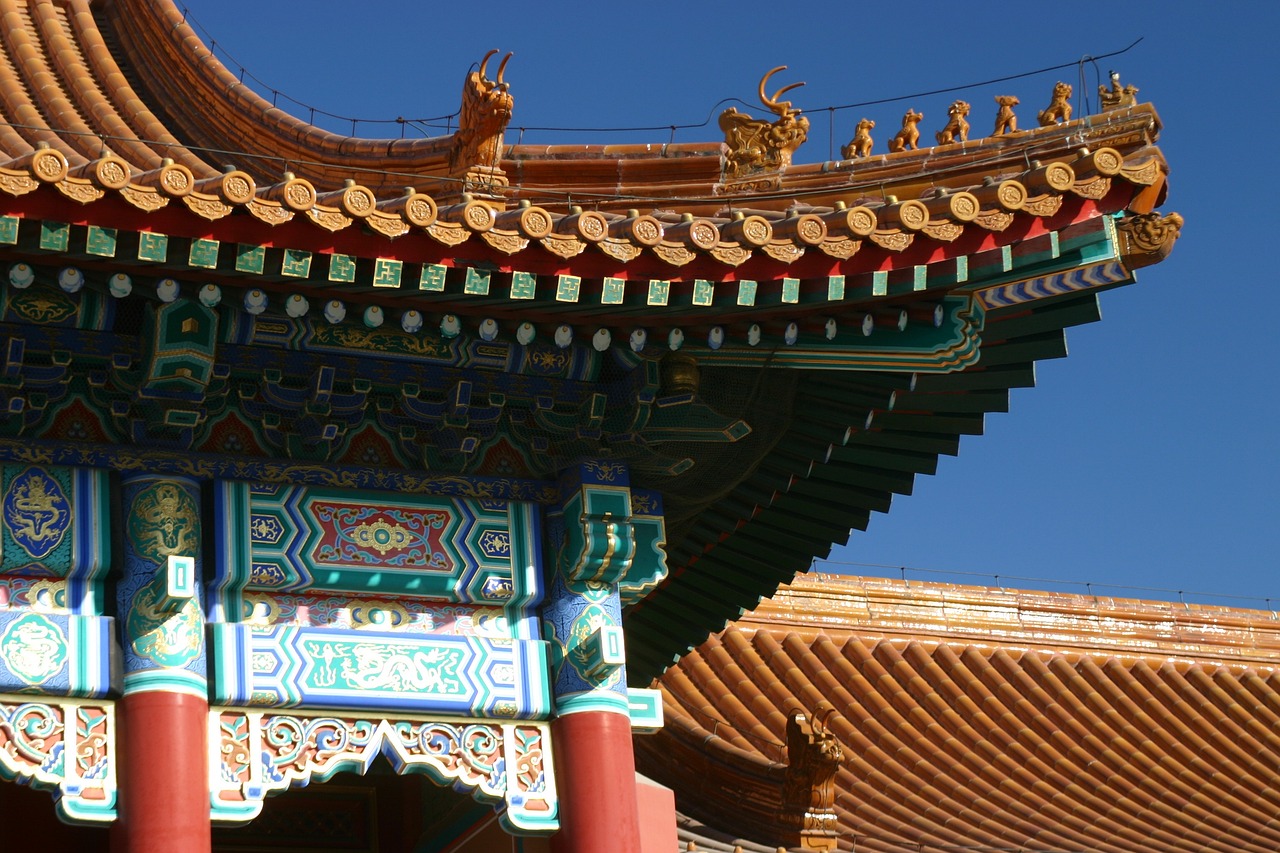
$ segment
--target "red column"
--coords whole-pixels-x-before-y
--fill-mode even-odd
[[[552,838],[552,853],[641,853],[634,759],[629,716],[617,713],[600,711],[584,711],[559,717],[551,724],[561,829]]]
[[[208,703],[193,695],[166,691],[148,691],[129,694],[120,700],[123,735],[119,741],[121,755],[120,778],[119,828],[111,834],[113,853],[209,853],[211,848],[208,758],[206,754]]]

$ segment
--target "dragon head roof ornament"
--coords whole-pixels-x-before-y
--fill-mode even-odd
[[[492,186],[506,186],[508,182],[499,165],[503,150],[504,132],[513,114],[514,100],[504,79],[505,68],[514,53],[507,53],[500,62],[494,80],[487,76],[488,61],[500,51],[494,49],[487,52],[476,70],[470,72],[464,83],[458,128],[450,153],[450,177],[463,179],[465,191],[481,191]]]
[[[779,100],[783,94],[806,84],[802,82],[790,84],[781,88],[771,96],[766,94],[766,86],[770,78],[779,71],[786,70],[787,66],[778,66],[766,73],[759,83],[758,92],[761,103],[779,118],[772,122],[753,118],[730,107],[719,116],[719,125],[725,136],[725,144],[729,149],[725,156],[725,179],[737,179],[755,172],[770,170],[780,170],[790,165],[795,151],[807,138],[809,122],[791,102]]]

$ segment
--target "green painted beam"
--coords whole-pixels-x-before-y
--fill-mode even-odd
[[[989,367],[1066,357],[1068,352],[1064,332],[1056,331],[1016,339],[997,345],[983,348],[981,362]]]
[[[1033,364],[1026,363],[995,366],[981,359],[978,367],[961,373],[945,374],[920,374],[915,389],[916,393],[936,393],[998,390],[1035,387],[1035,369]]]

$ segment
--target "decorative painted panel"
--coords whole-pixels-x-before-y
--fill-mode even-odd
[[[56,608],[83,615],[102,615],[101,584],[109,563],[109,503],[106,471],[35,465],[4,465],[0,467],[0,587],[18,577],[66,579]]]
[[[91,824],[114,820],[117,793],[115,773],[115,724],[113,703],[65,702],[33,702],[24,697],[0,695],[0,777],[53,792],[60,815],[66,822]]]
[[[541,724],[520,724],[479,721],[448,723],[412,717],[380,720],[324,715],[287,715],[214,708],[209,717],[212,817],[219,822],[244,822],[259,814],[265,796],[326,779],[341,771],[365,772],[377,755],[385,756],[398,773],[423,772],[435,781],[472,794],[477,800],[494,804],[506,829],[517,834],[551,833],[558,829],[558,812],[548,726]]]
[[[507,502],[424,497],[306,487],[223,483],[220,492],[219,540],[227,546],[229,559],[219,572],[217,585],[222,590],[251,589],[285,592],[303,590],[416,596],[466,602],[503,604],[516,593],[512,583],[509,510]]]
[[[117,598],[124,625],[124,694],[154,690],[185,692],[203,698],[207,696],[207,656],[205,648],[205,622],[199,585],[191,589],[189,597],[176,598],[171,595],[170,572],[180,565],[192,578],[200,575],[202,532],[198,484],[191,480],[143,475],[131,477],[122,484],[121,495],[126,533]]]
[[[461,635],[372,632],[280,626],[255,632],[250,625],[215,625],[213,640],[218,667],[213,694],[216,702],[284,707],[313,707],[437,714],[458,717],[544,718],[551,713],[545,644],[539,641]]]
[[[102,697],[110,690],[110,656],[112,644],[113,620],[107,617],[86,617],[33,609],[0,609],[0,693],[38,694],[56,696]]]

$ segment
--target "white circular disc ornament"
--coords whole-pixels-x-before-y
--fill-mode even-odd
[[[678,328],[671,330],[668,336],[668,345],[670,350],[675,351],[679,350],[683,344],[685,339],[685,335],[681,329]]]
[[[837,334],[838,328],[837,322],[834,318],[830,318],[825,322],[824,333],[827,341],[834,340]]]
[[[713,350],[719,350],[725,341],[725,333],[723,327],[717,326],[712,328],[708,334],[708,346]]]
[[[571,326],[564,324],[556,328],[554,335],[554,339],[557,346],[563,349],[571,345],[573,338],[573,330]]]
[[[85,282],[84,275],[78,268],[72,267],[67,267],[60,270],[58,277],[58,283],[61,289],[68,293],[76,293],[82,288]]]
[[[527,346],[533,342],[536,337],[536,327],[531,323],[526,321],[520,324],[516,332],[516,338],[518,343],[523,346]]]
[[[286,314],[290,317],[296,319],[306,315],[309,310],[309,301],[303,296],[299,294],[294,294],[287,299],[285,305]]]
[[[440,329],[441,335],[450,339],[458,336],[461,331],[461,323],[456,315],[446,314],[441,318]]]
[[[797,323],[791,321],[787,326],[784,332],[784,341],[786,345],[790,346],[796,343],[798,339],[799,332]]]
[[[268,302],[266,294],[259,289],[252,289],[245,293],[243,301],[244,310],[251,315],[258,315],[262,313],[266,310]]]
[[[762,332],[761,328],[758,324],[754,324],[749,327],[747,337],[748,344],[753,347],[758,346],[762,339]]]
[[[629,340],[629,344],[632,350],[637,353],[642,352],[647,344],[647,331],[644,329],[635,329],[630,333]]]
[[[593,336],[592,343],[594,349],[600,352],[608,350],[611,344],[611,333],[608,329],[602,328],[597,330]]]
[[[35,276],[32,268],[23,263],[16,263],[11,266],[9,272],[9,278],[10,284],[19,289],[24,289],[30,286],[34,281]]]
[[[172,303],[180,296],[180,287],[177,281],[171,278],[164,278],[157,283],[156,290],[157,296],[163,303]]]
[[[121,298],[128,296],[132,291],[132,279],[126,274],[122,273],[118,273],[109,277],[108,284],[109,293],[114,297]]]
[[[339,300],[331,300],[325,304],[324,312],[324,316],[327,321],[332,324],[339,324],[345,319],[347,311],[345,304]]]
[[[401,328],[407,333],[416,333],[423,327],[423,317],[421,313],[415,309],[411,309],[402,313],[401,320]]]
[[[365,326],[371,329],[380,327],[385,322],[385,316],[381,307],[376,305],[371,305],[366,308],[362,317]]]
[[[486,318],[480,323],[479,330],[479,334],[482,339],[487,342],[491,342],[497,338],[499,331],[499,326],[496,320],[492,318]]]
[[[213,308],[220,304],[222,297],[222,292],[220,287],[211,283],[207,283],[201,288],[198,295],[199,300],[204,307]]]

